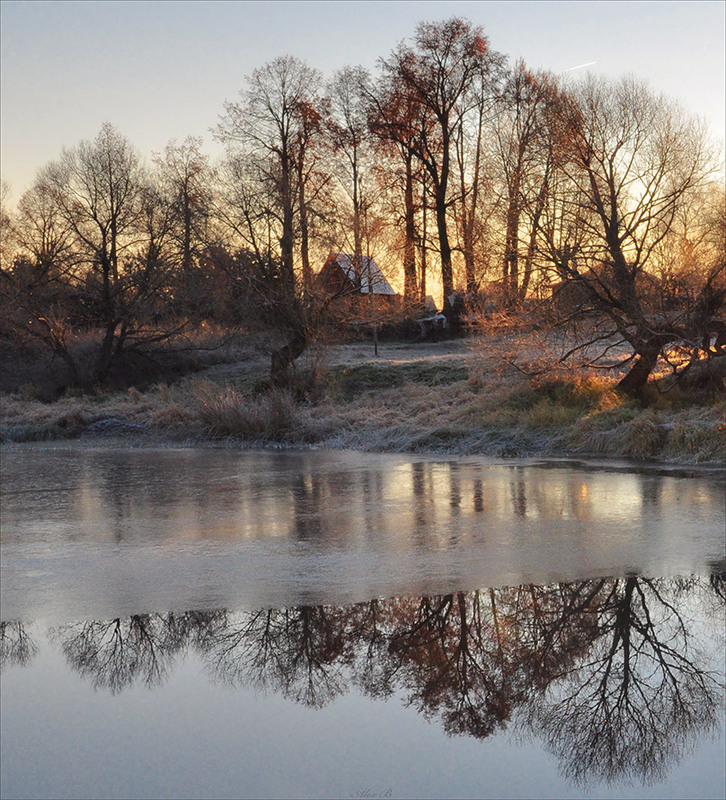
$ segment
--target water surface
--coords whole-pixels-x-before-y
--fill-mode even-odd
[[[719,471],[680,475],[671,471],[598,468],[522,461],[505,463],[476,459],[435,460],[417,457],[328,452],[235,452],[215,450],[125,450],[28,448],[2,454],[2,602],[4,618],[92,618],[155,611],[346,603],[397,595],[443,593],[455,590],[639,573],[655,576],[697,573],[724,558],[724,481]]]
[[[722,797],[726,771],[722,734],[724,719],[724,486],[723,473],[532,461],[505,462],[317,452],[165,451],[22,447],[2,453],[2,683],[2,797]]]

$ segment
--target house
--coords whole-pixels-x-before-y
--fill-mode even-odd
[[[321,286],[330,293],[345,293],[370,296],[371,291],[374,296],[380,296],[390,298],[397,297],[397,292],[391,287],[373,258],[368,256],[361,256],[357,260],[353,255],[342,253],[331,253],[328,257],[318,276]]]

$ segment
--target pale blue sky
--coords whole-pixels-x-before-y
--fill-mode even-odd
[[[180,140],[191,134],[204,136],[207,152],[217,153],[208,130],[215,125],[226,99],[235,99],[247,73],[279,55],[293,54],[328,74],[348,63],[372,67],[401,40],[411,36],[420,20],[440,20],[459,14],[484,27],[493,48],[508,55],[512,62],[521,56],[532,67],[560,72],[587,62],[597,62],[589,69],[614,77],[630,72],[647,80],[653,88],[678,98],[690,110],[706,118],[717,141],[724,142],[725,9],[723,0],[675,2],[625,0],[553,2],[335,2],[172,2],[111,1],[57,2],[3,0],[0,7],[1,39],[1,158],[3,178],[11,184],[13,201],[28,187],[36,170],[59,155],[62,148],[95,136],[104,120],[113,123],[147,158],[173,138]]]

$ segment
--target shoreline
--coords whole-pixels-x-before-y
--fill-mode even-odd
[[[82,434],[81,436],[18,442],[0,442],[0,455],[18,450],[124,450],[207,450],[291,452],[296,453],[321,452],[389,457],[414,457],[428,461],[446,461],[453,458],[465,463],[470,460],[484,461],[503,466],[516,465],[562,468],[569,466],[588,471],[593,470],[615,472],[638,472],[686,477],[695,474],[712,474],[726,479],[726,462],[691,463],[682,461],[666,461],[654,459],[639,459],[585,452],[555,454],[542,452],[517,455],[500,456],[479,452],[460,452],[453,450],[422,451],[390,450],[367,450],[335,446],[327,443],[295,444],[242,440],[229,437],[222,439],[182,439],[115,435],[105,436]]]
[[[50,402],[19,394],[0,394],[0,446],[4,450],[21,444],[103,446],[111,440],[125,447],[163,447],[315,449],[453,457],[625,460],[632,464],[726,469],[726,398],[652,387],[647,403],[627,398],[615,390],[619,375],[576,366],[565,369],[557,360],[554,341],[520,334],[425,344],[384,343],[378,358],[372,358],[367,344],[353,343],[314,349],[298,364],[288,390],[271,389],[265,382],[268,355],[263,348],[248,348],[244,359],[237,357],[181,378],[172,383],[96,394],[70,394]]]

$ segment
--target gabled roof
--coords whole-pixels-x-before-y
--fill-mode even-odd
[[[373,295],[393,295],[397,294],[390,285],[373,258],[366,256],[360,256],[360,262],[361,266],[359,278],[361,294],[370,294],[369,286],[372,286]],[[332,261],[336,262],[345,276],[354,286],[358,286],[358,276],[353,255],[341,253],[329,256],[328,263]]]

